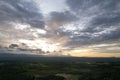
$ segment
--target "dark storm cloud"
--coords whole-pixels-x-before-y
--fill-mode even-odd
[[[10,43],[9,48],[18,48],[20,46],[16,44],[11,44]]]
[[[72,27],[77,27],[78,29],[73,31],[74,30],[70,31],[61,31],[61,34],[64,34],[69,37],[70,40],[68,41],[67,45],[72,46],[78,46],[89,45],[93,44],[109,42],[113,41],[119,41],[120,39],[120,8],[120,0],[67,0],[66,2],[68,6],[70,9],[70,11],[76,14],[80,21],[86,20],[85,24],[84,26],[74,26]],[[80,24],[82,23],[78,21],[78,24]],[[83,29],[79,29],[80,27],[84,28]],[[77,32],[77,34],[74,34],[74,32]],[[85,19],[86,17],[88,19]]]
[[[42,14],[40,12],[36,6],[36,4],[31,0],[1,0],[0,3],[0,22],[4,22],[4,24],[8,24],[10,22],[17,22],[30,24],[32,27],[43,28],[44,28],[44,23]]]

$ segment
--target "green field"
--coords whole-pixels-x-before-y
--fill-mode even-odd
[[[70,62],[72,61],[63,62],[57,61],[31,61],[27,62],[21,61],[1,61],[0,64],[0,80],[120,80],[120,62],[104,62],[86,61],[87,62],[74,61]]]

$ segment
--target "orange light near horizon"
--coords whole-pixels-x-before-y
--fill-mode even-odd
[[[64,52],[67,53],[69,53],[71,56],[76,57],[120,57],[120,53],[107,53],[97,52],[96,50],[96,52],[91,48],[85,48],[87,49],[83,48],[79,48],[74,50]]]
[[[120,57],[120,53],[114,53],[116,54],[112,53],[91,53],[87,52],[89,53],[71,53],[71,56],[78,57]]]

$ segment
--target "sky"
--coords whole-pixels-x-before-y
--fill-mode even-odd
[[[0,0],[0,53],[5,53],[26,54],[39,55],[56,56],[66,56],[87,57],[120,57],[120,0]]]

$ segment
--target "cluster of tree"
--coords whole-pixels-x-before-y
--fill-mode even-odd
[[[97,62],[80,62],[62,62],[52,61],[52,62],[45,60],[47,61],[43,60],[45,61],[31,62],[18,62],[20,61],[14,62],[0,62],[0,80],[120,80],[120,75],[119,77],[120,71],[120,64],[119,62],[115,63],[101,62],[103,63]],[[65,76],[55,75],[59,73],[63,74],[65,74]],[[69,77],[69,79],[67,79],[66,74],[71,74],[67,77]]]
[[[50,75],[48,76],[43,77],[39,77],[35,80],[65,80],[65,78],[61,76]]]

